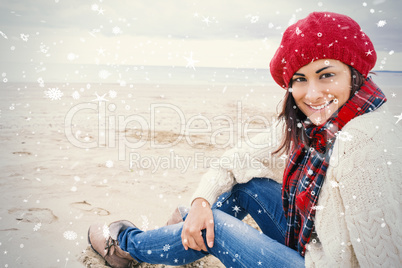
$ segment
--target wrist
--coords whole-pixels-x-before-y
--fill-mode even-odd
[[[206,207],[210,208],[210,206],[209,202],[205,199],[201,197],[197,197],[199,198],[196,198],[192,201],[191,206],[191,207],[198,206]]]

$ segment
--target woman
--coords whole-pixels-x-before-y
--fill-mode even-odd
[[[402,263],[402,236],[397,224],[402,222],[400,205],[401,199],[402,162],[396,145],[401,144],[402,140],[400,127],[392,122],[393,117],[387,108],[385,96],[367,75],[376,63],[376,54],[373,44],[357,23],[347,16],[328,12],[315,12],[292,25],[284,32],[281,44],[270,64],[270,71],[275,81],[287,90],[282,111],[279,116],[283,123],[282,142],[279,148],[266,145],[276,143],[272,139],[273,130],[257,135],[250,146],[231,149],[223,157],[248,156],[261,162],[260,168],[240,168],[236,167],[211,169],[203,178],[193,197],[192,205],[188,214],[184,215],[185,221],[150,231],[143,232],[127,221],[114,222],[110,226],[92,225],[89,231],[89,240],[93,248],[114,267],[125,267],[131,262],[162,263],[172,265],[180,265],[191,262],[208,254],[214,254],[227,267],[333,267],[377,266],[394,267]],[[279,158],[281,151],[288,156],[282,185],[265,177],[275,178],[274,158]],[[247,215],[251,215],[261,228],[261,232],[239,221]]]

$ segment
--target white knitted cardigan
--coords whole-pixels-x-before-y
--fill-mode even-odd
[[[307,244],[305,263],[306,267],[402,267],[402,211],[401,207],[402,185],[402,128],[395,124],[395,119],[385,104],[376,111],[357,117],[344,126],[334,145],[334,149],[319,198],[315,220],[315,226],[318,237]],[[203,177],[192,199],[203,197],[212,205],[221,193],[228,191],[237,183],[245,183],[254,177],[264,177],[271,178],[281,183],[286,160],[271,155],[271,151],[275,149],[282,130],[281,126],[273,127],[253,138],[251,143],[243,142],[242,147],[230,149],[222,157],[223,161],[219,167],[211,168]],[[241,162],[248,158],[249,162]]]

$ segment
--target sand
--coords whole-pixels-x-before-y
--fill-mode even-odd
[[[5,267],[90,267],[105,267],[105,263],[88,248],[87,233],[89,225],[95,222],[109,223],[121,219],[130,220],[143,230],[163,226],[177,205],[188,205],[192,194],[202,175],[206,172],[209,160],[220,155],[245,135],[244,128],[263,128],[272,122],[278,102],[285,92],[276,85],[136,85],[132,88],[111,84],[70,84],[66,83],[46,84],[43,88],[37,83],[3,83],[0,107],[1,186],[0,233],[0,266]],[[216,258],[210,256],[185,267],[223,267]],[[51,88],[56,88],[64,94],[59,101],[44,97]],[[396,115],[401,111],[397,98],[389,98]],[[167,267],[162,265],[156,266],[143,265],[142,267]],[[159,161],[159,166],[152,164],[152,160]],[[388,88],[389,93],[398,89]]]
[[[121,219],[129,219],[144,230],[163,226],[177,205],[188,205],[192,194],[200,178],[207,168],[209,159],[218,156],[237,140],[238,129],[245,126],[241,122],[255,114],[265,115],[269,119],[275,108],[272,104],[278,101],[282,92],[279,87],[274,95],[272,89],[266,86],[174,85],[137,85],[132,88],[111,84],[47,84],[43,87],[36,83],[3,83],[2,87],[1,110],[1,186],[0,235],[1,265],[11,267],[84,267],[83,260],[95,267],[102,267],[104,263],[87,250],[87,230],[90,224],[96,222],[108,223]],[[188,267],[219,267],[219,261],[212,256]],[[226,148],[217,148],[211,142],[212,132],[233,125],[233,130],[216,135],[216,141]],[[63,93],[59,101],[45,97],[51,87]],[[176,156],[191,164],[187,167],[173,160]],[[164,161],[165,165],[150,165],[151,160]],[[254,121],[250,126],[263,127],[262,122]],[[104,96],[107,101],[97,101],[97,96]],[[189,126],[184,129],[180,127],[183,122]],[[74,99],[74,92],[78,92],[79,98]],[[213,120],[216,115],[226,118]],[[211,130],[205,130],[209,121]],[[117,126],[112,128],[113,119]],[[194,116],[204,116],[200,120]]]

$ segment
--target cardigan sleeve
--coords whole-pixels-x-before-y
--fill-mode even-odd
[[[401,212],[401,181],[402,175],[400,153],[393,142],[401,142],[396,133],[387,136],[382,129],[372,135],[362,132],[351,130],[352,141],[346,141],[341,145],[344,149],[339,161],[339,165],[336,167],[340,193],[345,213],[339,217],[344,217],[351,240],[347,243],[352,246],[360,267],[396,267],[402,263],[402,234],[400,225],[402,221]]]
[[[198,187],[192,197],[191,201],[199,197],[205,198],[211,205],[216,201],[219,195],[229,190],[237,183],[245,183],[255,177],[268,177],[279,181],[283,173],[285,162],[284,157],[274,156],[271,154],[278,146],[278,142],[280,139],[280,133],[282,130],[282,125],[278,124],[274,124],[263,132],[249,140],[243,141],[235,147],[227,151],[209,167],[208,171],[202,177]]]

